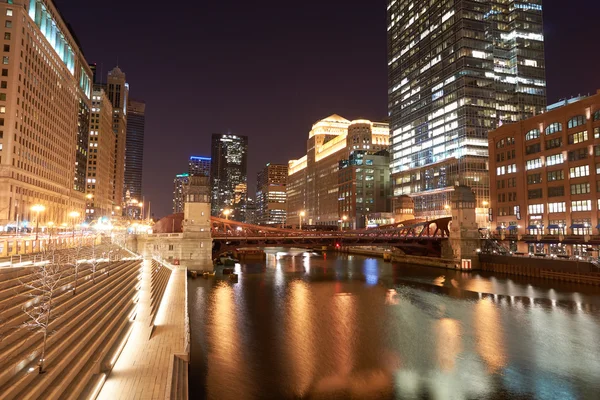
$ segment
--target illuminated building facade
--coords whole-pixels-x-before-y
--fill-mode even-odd
[[[302,225],[337,225],[341,216],[338,201],[338,172],[340,160],[348,159],[350,153],[355,150],[364,150],[369,153],[387,149],[389,144],[389,128],[387,123],[372,122],[367,120],[350,121],[338,115],[334,114],[314,124],[308,138],[307,145],[307,154],[298,160],[292,160],[288,162],[287,199],[287,225],[297,226],[300,222],[300,213],[304,212],[302,219]]]
[[[188,163],[188,173],[192,176],[210,176],[211,159],[210,157],[194,156],[190,156]]]
[[[449,214],[445,207],[449,204],[454,185],[458,184],[470,186],[476,194],[478,215],[484,217],[483,203],[489,201],[487,133],[500,124],[513,123],[541,113],[546,105],[546,90],[541,0],[520,1],[508,0],[502,2],[489,0],[470,2],[451,0],[433,0],[425,3],[412,0],[388,0],[388,46],[389,112],[392,133],[391,164],[395,200],[404,194],[414,198],[416,216],[423,217]]]
[[[248,140],[247,136],[228,134],[213,134],[211,145],[211,158],[210,175],[212,203],[211,212],[213,216],[222,217],[222,210],[237,207],[238,211],[243,211],[246,200],[246,194],[241,198],[236,198],[236,187],[239,197],[242,188],[239,184],[247,185],[247,156]],[[242,212],[238,212],[229,217],[242,223],[244,221]]]
[[[129,86],[126,82],[126,77],[122,70],[117,66],[108,73],[106,88],[107,93],[113,107],[113,129],[116,138],[115,149],[115,158],[116,162],[114,166],[113,173],[114,186],[113,191],[113,201],[116,206],[123,203],[125,199],[124,183],[125,173],[125,168],[127,121],[127,106],[129,91]]]
[[[378,213],[388,213],[391,209],[391,188],[389,164],[390,158],[387,150],[383,150],[373,153],[366,150],[351,150],[349,158],[339,161],[338,182],[338,199],[339,215],[348,217],[342,222],[343,228],[358,229],[363,229],[367,227],[371,215]]]
[[[127,112],[125,163],[124,178],[125,192],[129,191],[131,197],[139,199],[143,199],[142,192],[143,162],[144,152],[145,111],[145,104],[143,101],[128,99]]]
[[[256,222],[261,225],[285,225],[286,221],[286,188],[288,169],[287,165],[268,163],[257,175],[256,200],[257,215]]]
[[[34,214],[30,206],[40,203],[46,207],[39,217],[40,223],[52,222],[58,224],[69,221],[68,212],[77,211],[83,215],[85,208],[85,179],[87,163],[90,107],[92,85],[91,78],[92,74],[75,38],[52,1],[26,0],[0,1],[0,25],[2,29],[3,49],[0,83],[0,227],[15,226],[18,221],[21,227],[25,221],[33,222]]]
[[[92,95],[91,119],[89,135],[89,147],[87,163],[86,190],[86,219],[91,220],[106,216],[111,216],[113,209],[112,191],[114,186],[113,173],[115,162],[115,155],[114,150],[116,140],[112,125],[113,108],[104,90],[100,86],[95,86]]]
[[[183,213],[184,211],[185,196],[184,195],[184,188],[189,182],[189,174],[185,173],[185,174],[177,174],[174,180],[173,195],[173,213]]]
[[[600,92],[595,95],[584,98],[577,98],[549,106],[547,112],[518,123],[504,125],[489,134],[490,163],[491,197],[489,216],[491,230],[504,234],[508,240],[515,239],[517,235],[552,235],[556,237],[556,244],[539,244],[534,247],[535,239],[529,248],[518,250],[539,253],[564,253],[568,246],[560,244],[559,236],[571,236],[572,242],[578,239],[582,243],[585,236],[600,233]],[[573,255],[584,255],[587,246],[573,246]]]

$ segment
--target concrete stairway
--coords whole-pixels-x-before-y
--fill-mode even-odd
[[[13,296],[4,280],[4,289],[0,289],[0,305],[4,305],[6,320],[1,323],[6,336],[0,343],[0,394],[1,399],[77,398],[93,374],[111,367],[110,359],[114,358],[119,342],[130,325],[134,312],[136,292],[139,283],[141,260],[129,260],[100,264],[96,271],[96,283],[92,283],[90,267],[79,270],[77,294],[73,295],[72,289],[74,277],[72,271],[61,280],[59,293],[53,300],[57,318],[49,325],[52,332],[47,341],[46,356],[46,373],[39,375],[37,369],[37,362],[40,352],[41,334],[31,332],[21,326],[26,317],[20,309],[28,302],[37,300],[24,295],[28,292],[16,288],[23,280],[29,278],[35,268],[24,268],[12,272]]]
[[[180,357],[176,355],[173,358],[173,367],[171,385],[170,399],[184,400],[188,400],[188,385],[189,363]]]
[[[172,270],[155,260],[152,260],[151,287],[151,314],[150,325],[153,324],[160,304],[168,283]]]

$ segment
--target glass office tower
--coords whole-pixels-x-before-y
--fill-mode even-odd
[[[228,218],[243,222],[247,194],[244,188],[247,183],[247,160],[248,138],[247,136],[228,134],[212,134],[210,175],[212,203],[211,201],[211,215],[219,217],[224,217],[222,210],[227,209],[234,212]]]
[[[481,0],[477,1],[433,0],[425,2],[414,0],[389,0],[388,5],[388,28],[389,112],[392,138],[391,151],[392,155],[391,166],[395,200],[402,195],[410,195],[415,200],[415,214],[419,217],[431,217],[449,214],[448,204],[454,185],[458,183],[472,187],[477,196],[479,215],[485,214],[489,196],[487,132],[502,124],[516,122],[543,112],[546,102],[544,50],[541,0]]]

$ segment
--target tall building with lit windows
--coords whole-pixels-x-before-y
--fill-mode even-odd
[[[0,227],[13,229],[18,222],[20,226],[37,222],[30,206],[41,203],[46,208],[39,216],[40,226],[50,221],[57,224],[69,221],[68,212],[77,211],[84,215],[85,205],[85,184],[88,152],[89,116],[91,103],[92,73],[83,55],[77,40],[51,0],[16,0],[0,2],[0,35],[3,45],[0,85]]]
[[[247,195],[246,187],[247,183],[247,161],[248,137],[239,135],[229,134],[213,134],[211,144],[211,161],[210,172],[211,194],[212,198],[211,205],[211,215],[219,217],[223,217],[222,210],[226,209],[239,210],[228,217],[232,219],[243,222]]]
[[[185,196],[184,191],[185,186],[189,184],[189,180],[190,174],[186,173],[176,175],[174,180],[173,193],[173,213],[183,213],[184,211]]]
[[[287,199],[287,225],[298,226],[301,218],[303,226],[314,225],[337,226],[342,215],[353,215],[357,212],[355,208],[340,207],[339,179],[338,174],[340,161],[348,159],[354,152],[361,152],[369,154],[388,149],[389,142],[389,127],[387,123],[364,120],[351,121],[334,114],[315,123],[309,133],[306,155],[299,159],[288,161],[288,177],[286,185]],[[366,206],[362,211],[369,213],[373,212],[370,206]],[[368,173],[372,179],[374,173]]]
[[[196,156],[190,156],[188,163],[188,173],[193,176],[210,176],[211,159],[210,157]]]
[[[286,221],[286,188],[288,169],[287,165],[268,163],[257,175],[256,200],[256,215],[255,222],[261,225],[284,225]]]
[[[96,85],[92,94],[92,101],[87,165],[86,188],[86,220],[93,220],[105,216],[111,217],[113,209],[113,202],[112,193],[114,185],[114,177],[113,173],[115,162],[115,156],[114,151],[116,139],[112,126],[113,110],[111,103],[102,87]]]
[[[142,190],[144,147],[145,115],[146,104],[142,101],[129,98],[127,108],[126,143],[125,155],[124,188],[125,192],[129,191],[131,198],[143,199]]]
[[[485,216],[484,202],[489,202],[489,193],[487,133],[498,126],[519,121],[543,112],[546,104],[546,92],[542,14],[542,0],[516,1],[512,0],[500,1],[485,0],[473,2],[452,0],[435,0],[424,2],[413,0],[388,0],[388,101],[391,135],[391,165],[394,199],[408,194],[414,199],[416,217],[446,215],[453,188],[457,183],[470,186],[476,192],[479,221]]]
[[[113,107],[113,129],[116,138],[115,149],[115,158],[116,162],[113,171],[113,179],[115,183],[113,190],[113,200],[115,207],[119,207],[125,200],[125,187],[124,180],[125,176],[127,120],[127,105],[129,93],[129,86],[127,82],[125,73],[117,66],[108,72],[106,88],[107,93]]]

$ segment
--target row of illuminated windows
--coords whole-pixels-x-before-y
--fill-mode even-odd
[[[592,200],[575,200],[571,202],[571,212],[592,211]],[[556,202],[552,203],[548,203],[548,213],[552,213],[567,212],[566,202]],[[528,207],[528,212],[530,215],[535,214],[544,214],[545,204],[529,204]],[[598,205],[600,209],[600,199],[598,199]]]
[[[517,171],[516,164],[512,164],[510,165],[497,167],[497,174],[498,176],[503,175],[507,173],[516,173]]]
[[[585,200],[583,201],[573,201],[571,205],[572,211],[591,211],[591,200]],[[558,213],[567,211],[566,202],[555,202],[553,203],[548,203],[548,213]],[[544,214],[544,204],[532,204],[528,206],[528,211],[529,215],[540,214]]]
[[[580,126],[584,125],[587,121],[586,115],[577,115],[569,120],[567,124],[567,128],[570,129]],[[545,130],[545,134],[549,135],[553,134],[557,132],[561,132],[563,128],[561,123],[556,122],[547,126]],[[525,138],[527,140],[531,140],[540,137],[540,129],[532,129],[526,133]],[[597,121],[600,120],[600,109],[593,114],[593,121]]]

